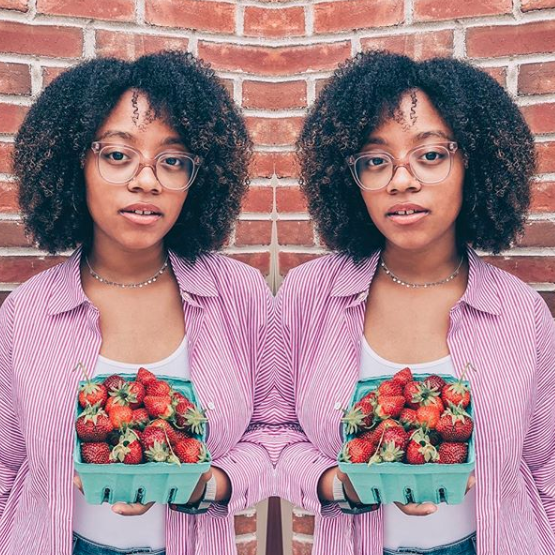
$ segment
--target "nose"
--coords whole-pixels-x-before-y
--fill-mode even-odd
[[[153,166],[145,164],[145,165],[139,168],[138,172],[132,180],[128,184],[129,189],[133,191],[142,190],[146,192],[151,192],[157,194],[161,193],[162,187],[156,176],[155,171]]]
[[[393,168],[393,174],[386,190],[391,193],[398,192],[403,192],[407,190],[412,190],[417,191],[421,189],[421,184],[412,173],[408,164],[402,164]]]

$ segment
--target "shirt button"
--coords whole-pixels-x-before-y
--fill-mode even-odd
[[[366,299],[367,297],[367,292],[363,292],[358,295],[358,301],[362,301]]]
[[[208,402],[207,406],[210,410],[214,410],[215,408],[215,404],[211,401],[209,402]]]
[[[341,404],[339,401],[335,403],[334,408],[335,410],[339,410],[341,408]]]

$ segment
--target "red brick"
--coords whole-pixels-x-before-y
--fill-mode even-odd
[[[6,256],[0,258],[0,283],[20,283],[28,279],[34,275],[65,260],[65,257],[55,256],[38,257],[36,256]]]
[[[235,6],[231,3],[217,2],[198,0],[166,0],[162,3],[158,0],[146,0],[145,13],[146,22],[155,25],[170,27],[219,32],[233,33],[235,29]]]
[[[256,555],[257,551],[257,540],[251,540],[247,542],[237,542],[237,555]]]
[[[81,29],[65,27],[34,25],[4,21],[0,21],[0,52],[37,55],[56,57],[81,57],[83,48],[83,37]]]
[[[28,110],[28,107],[11,104],[0,103],[0,133],[16,133],[24,118]]]
[[[292,522],[292,529],[293,533],[309,535],[313,535],[314,531],[314,515],[297,515],[293,513]]]
[[[257,268],[261,271],[263,275],[269,275],[270,257],[270,252],[262,252],[260,253],[229,253],[228,256]]]
[[[555,92],[555,62],[540,62],[542,63],[526,64],[520,66],[518,85],[519,93],[524,94],[546,94]]]
[[[0,0],[0,9],[4,9],[13,10],[24,12],[28,11],[28,0]]]
[[[363,50],[386,50],[400,54],[404,54],[414,59],[420,60],[438,56],[451,56],[453,52],[453,31],[449,30],[432,32],[418,33],[380,37],[361,38],[361,45]]]
[[[555,223],[544,221],[531,221],[526,224],[524,236],[519,239],[518,246],[525,247],[555,247]]]
[[[59,67],[46,67],[46,66],[42,68],[43,87],[47,86],[56,78],[67,70],[69,68]]]
[[[532,182],[532,193],[531,210],[535,212],[555,212],[555,182]]]
[[[239,247],[250,245],[268,245],[271,241],[271,235],[272,221],[250,221],[240,220],[236,222],[235,241],[235,245]]]
[[[535,10],[555,8],[555,0],[522,0],[521,5],[521,10],[524,12]]]
[[[488,57],[537,53],[551,53],[555,48],[555,21],[540,21],[527,24],[472,28],[467,31],[467,51],[469,57]]]
[[[115,21],[133,21],[135,18],[135,4],[134,0],[96,0],[92,1],[88,0],[37,0],[37,12],[41,14],[56,15],[101,19]]]
[[[124,59],[133,60],[142,55],[156,52],[165,49],[187,51],[189,40],[186,38],[157,36],[151,35],[116,32],[101,30],[96,30],[96,46],[97,54],[103,56],[112,56]]]
[[[555,282],[555,257],[524,256],[496,257],[485,257],[485,260],[515,275],[524,281],[530,283],[551,283]]]
[[[246,6],[244,16],[244,34],[248,36],[277,38],[299,36],[305,35],[305,18],[304,9],[300,7],[269,9],[250,6]]]
[[[272,211],[273,199],[273,189],[269,187],[265,187],[251,186],[243,202],[242,209],[245,212],[264,212],[268,213]]]
[[[288,271],[293,268],[303,263],[314,259],[321,255],[310,253],[301,253],[283,252],[279,252],[279,269],[281,276],[285,277]]]
[[[255,81],[243,81],[243,96],[242,105],[246,108],[277,110],[303,108],[307,106],[307,87],[305,81],[278,82],[274,83]]]
[[[512,0],[468,0],[460,1],[446,0],[442,2],[435,0],[415,0],[414,9],[414,17],[415,21],[421,21],[440,20],[470,17],[505,14],[512,12]]]
[[[290,221],[284,220],[277,222],[278,236],[278,244],[284,245],[314,246],[314,236],[312,222],[308,221]]]
[[[18,185],[14,182],[0,181],[0,213],[16,213],[19,207],[18,204]]]
[[[31,84],[30,67],[25,64],[20,64],[0,62],[0,93],[9,94],[26,95],[31,93]]]
[[[234,516],[235,530],[236,535],[252,534],[256,533],[256,515],[251,516],[241,515]]]
[[[302,127],[304,119],[300,117],[279,118],[246,117],[247,128],[255,144],[260,145],[290,145],[295,142]]]
[[[275,170],[277,178],[286,178],[297,177],[299,172],[298,162],[295,153],[276,153],[256,152],[253,156],[251,166],[251,173],[252,177],[272,178]]]
[[[234,95],[234,82],[232,79],[228,79],[219,77],[217,77],[221,84],[225,87],[229,94],[232,99],[233,99]]]
[[[14,151],[13,143],[0,142],[0,173],[12,173],[12,159]]]
[[[349,41],[345,41],[305,46],[267,47],[214,43],[199,41],[198,50],[199,57],[210,63],[215,69],[246,72],[261,75],[291,75],[308,71],[316,71],[331,70],[351,55],[351,45]]]
[[[555,103],[547,103],[520,107],[525,118],[533,133],[542,134],[555,132]]]
[[[310,543],[293,539],[292,546],[292,555],[312,555],[312,543]]]
[[[537,173],[550,173],[555,172],[555,142],[536,143],[537,163]]]
[[[373,0],[349,0],[320,3],[314,6],[314,33],[326,33],[366,28],[372,28],[388,26],[399,24],[404,21],[404,2],[400,0],[381,0],[377,2]]]
[[[555,292],[549,291],[539,291],[540,294],[548,306],[554,318],[555,318]]]
[[[507,71],[507,66],[500,66],[502,67],[497,67],[479,68],[487,73],[497,81],[501,86],[506,87]]]
[[[276,208],[279,213],[296,212],[306,212],[307,210],[306,200],[303,194],[298,187],[281,187],[276,190]]]
[[[14,221],[0,221],[0,247],[29,247],[32,243],[30,239],[25,234],[25,230],[22,222]]]

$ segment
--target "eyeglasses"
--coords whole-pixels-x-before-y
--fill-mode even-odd
[[[423,184],[436,184],[445,180],[451,173],[453,158],[458,148],[457,142],[447,142],[420,146],[410,150],[403,159],[396,159],[387,152],[380,150],[372,150],[359,154],[349,156],[346,161],[358,186],[362,189],[372,191],[379,190],[387,186],[399,167],[405,167],[412,176]]]
[[[109,143],[93,142],[90,149],[96,154],[97,169],[101,177],[106,181],[113,184],[125,184],[135,178],[144,167],[151,167],[160,185],[169,190],[180,191],[188,189],[192,184],[197,174],[201,161],[200,157],[190,155],[180,151],[165,151],[160,153],[152,159],[145,158],[139,150],[125,145]]]

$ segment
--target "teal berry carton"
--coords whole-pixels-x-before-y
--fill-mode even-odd
[[[451,464],[429,463],[417,465],[402,462],[360,463],[343,462],[338,454],[338,465],[341,471],[347,474],[358,496],[363,504],[374,504],[378,503],[389,504],[396,502],[404,504],[412,502],[417,503],[430,502],[436,504],[443,502],[450,504],[461,504],[465,496],[468,479],[475,466],[475,448],[473,432],[468,443],[467,463]],[[352,408],[354,404],[370,392],[376,390],[383,381],[392,379],[390,375],[358,380],[348,408]],[[347,433],[345,423],[342,425],[342,432],[344,444],[358,435]],[[458,381],[454,376],[440,375],[448,383],[454,383]],[[427,378],[429,374],[414,374],[414,380],[421,381]],[[472,401],[465,410],[473,418]],[[467,381],[462,383],[469,385]]]
[[[190,497],[201,475],[210,469],[211,457],[207,451],[206,462],[173,464],[165,462],[146,462],[134,465],[120,463],[104,464],[90,464],[82,462],[81,453],[81,441],[75,433],[74,466],[81,479],[85,499],[90,504],[100,504],[104,502],[111,504],[118,502],[131,503],[142,503],[155,502],[165,504],[186,504]],[[198,406],[196,393],[192,381],[164,376],[155,376],[159,379],[168,382],[173,389],[181,393]],[[207,427],[205,423],[201,434],[188,434],[203,442],[207,440]],[[127,381],[136,380],[136,374],[118,374]],[[100,375],[90,380],[101,384],[108,375]],[[78,401],[75,415],[77,419],[83,411]],[[81,381],[80,386],[87,382]]]

